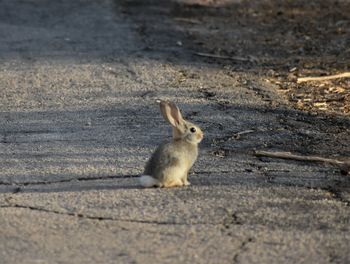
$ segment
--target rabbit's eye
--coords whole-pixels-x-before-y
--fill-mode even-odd
[[[190,127],[190,131],[191,133],[195,133],[196,132],[196,128],[195,127],[192,127],[191,129]]]

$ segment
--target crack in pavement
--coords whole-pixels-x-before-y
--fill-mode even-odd
[[[9,204],[7,205],[0,205],[0,208],[15,208],[26,209],[34,211],[49,213],[55,214],[59,215],[72,216],[85,219],[103,221],[111,221],[126,222],[139,223],[148,224],[169,225],[184,225],[188,224],[164,222],[156,221],[137,220],[129,219],[120,219],[112,217],[87,215],[80,213],[68,212],[64,212],[57,210],[52,210],[41,207],[30,206],[18,204]]]
[[[233,263],[239,263],[238,259],[241,253],[242,254],[244,251],[245,253],[248,249],[248,244],[256,242],[254,241],[256,240],[252,237],[248,237],[247,239],[243,241],[238,249],[238,251],[233,257]]]
[[[207,222],[200,223],[182,222],[184,223],[178,222],[155,221],[148,220],[126,219],[117,218],[105,216],[98,216],[88,215],[80,213],[70,212],[64,212],[57,210],[51,210],[46,208],[27,205],[15,204],[7,204],[3,205],[0,205],[0,208],[24,209],[40,212],[49,213],[59,215],[76,217],[78,218],[91,220],[104,221],[126,222],[133,223],[156,225],[168,225],[183,226],[198,225],[202,225],[217,226],[222,224],[220,223],[205,223]]]
[[[233,212],[225,208],[223,208],[226,213],[226,216],[221,223],[222,227],[221,231],[226,235],[231,236],[233,235],[230,229],[233,226],[237,226],[244,225],[244,223],[243,219],[239,218],[238,213],[239,212]]]
[[[224,229],[228,229],[233,225],[243,225],[243,223],[239,218],[236,212],[232,212],[234,213],[228,213],[228,216],[224,219],[223,224],[223,226],[226,228]]]

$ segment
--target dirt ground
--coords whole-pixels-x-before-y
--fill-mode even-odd
[[[349,116],[349,92],[350,87],[349,78],[318,82],[297,83],[297,78],[307,76],[325,76],[349,71],[350,59],[350,42],[349,21],[350,3],[346,1],[305,1],[301,0],[293,1],[230,1],[226,0],[208,1],[185,0],[170,3],[154,2],[150,5],[141,1],[126,1],[126,12],[131,12],[140,20],[146,22],[138,29],[146,37],[150,35],[167,36],[174,41],[178,37],[178,44],[184,46],[189,53],[202,53],[222,57],[222,58],[207,58],[206,61],[220,65],[229,71],[248,71],[260,76],[263,81],[270,82],[278,86],[278,92],[285,96],[292,105],[298,109],[313,113],[339,114]],[[172,17],[174,25],[170,33],[168,29],[153,25],[160,24],[155,22],[163,16]],[[161,43],[155,42],[149,44],[152,48],[157,49]]]

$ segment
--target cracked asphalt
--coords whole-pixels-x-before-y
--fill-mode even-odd
[[[189,49],[186,25],[173,18],[172,8],[186,1],[84,0],[37,1],[3,0],[0,4],[0,263],[318,263],[350,263],[350,177],[341,175],[338,168],[322,164],[254,157],[253,150],[278,150],[311,155],[350,157],[350,121],[348,116],[309,113],[294,109],[278,91],[273,83],[264,81],[265,77],[243,65],[236,70],[214,60],[197,56]],[[189,177],[192,186],[172,189],[141,189],[136,180],[153,149],[170,135],[170,129],[162,119],[156,102],[159,98],[175,101],[188,119],[199,125],[205,132],[199,157]]]

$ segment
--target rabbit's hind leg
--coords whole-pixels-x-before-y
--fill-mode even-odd
[[[167,188],[175,187],[179,187],[183,186],[183,182],[180,180],[175,180],[171,181],[168,181],[162,184],[162,187]]]
[[[183,174],[181,169],[177,167],[169,167],[171,168],[167,168],[164,172],[164,177],[162,182],[162,186],[167,188],[170,187],[180,187],[184,185],[184,183],[181,176]]]

